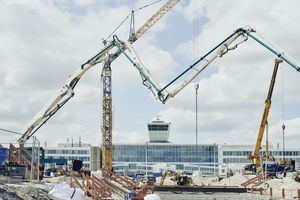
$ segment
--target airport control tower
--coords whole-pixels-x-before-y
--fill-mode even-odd
[[[171,123],[165,123],[165,122],[160,120],[158,115],[155,120],[150,123],[147,123],[148,127],[148,131],[150,142],[151,143],[169,143],[168,138],[169,140],[169,135],[170,127]]]

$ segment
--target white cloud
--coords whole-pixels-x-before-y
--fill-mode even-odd
[[[113,137],[112,139],[113,143],[124,143],[137,144],[141,144],[147,141],[149,141],[149,138],[144,136],[137,132],[133,132],[129,133],[123,132],[114,131],[113,133]]]
[[[164,106],[153,100],[153,96],[142,84],[138,72],[126,58],[122,55],[112,63],[112,99],[114,110],[113,143],[140,143],[148,141],[147,125],[156,115],[160,115],[163,120],[171,122],[170,141],[177,143],[196,143],[196,102],[194,84],[199,82],[201,86],[198,92],[198,143],[254,144],[263,106],[267,93],[273,67],[276,56],[250,38],[236,49],[217,59],[174,98],[170,99]],[[99,1],[76,1],[68,6],[64,1],[52,1],[4,1],[0,3],[0,11],[2,15],[0,22],[0,93],[2,97],[0,128],[16,131],[21,130],[27,123],[64,84],[68,76],[103,48],[102,38],[106,39],[132,10],[152,2],[134,1],[101,1],[101,7]],[[199,57],[204,55],[240,27],[252,26],[261,32],[266,38],[274,43],[299,62],[298,48],[299,32],[297,9],[299,5],[299,1],[231,1],[227,0],[217,1],[181,1],[133,45],[144,64],[163,87],[180,74],[192,64],[195,57]],[[102,82],[101,77],[102,63],[91,68],[80,80],[75,89],[75,96],[46,123],[35,134],[41,142],[54,145],[58,142],[64,142],[73,135],[76,141],[80,135],[82,140],[95,145],[101,143],[102,105]],[[282,144],[282,123],[286,123],[286,146],[297,147],[296,139],[299,121],[299,103],[300,97],[297,92],[299,83],[299,73],[285,62],[278,72],[269,117],[270,142],[274,145],[278,143]],[[153,14],[165,3],[161,2],[147,8],[135,11],[136,30]],[[121,39],[128,39],[129,19],[114,33]],[[0,137],[2,143],[15,142],[15,135],[2,132]],[[193,32],[193,18],[198,15],[199,30],[196,44]],[[181,79],[166,89],[171,91],[180,84]],[[281,104],[285,103],[284,120]],[[196,4],[200,8],[194,13]],[[281,101],[284,92],[284,102]]]

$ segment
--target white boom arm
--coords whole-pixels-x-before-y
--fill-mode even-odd
[[[92,58],[85,63],[77,70],[73,74],[69,76],[64,85],[46,104],[27,124],[22,130],[20,134],[23,134],[17,141],[22,144],[26,142],[33,133],[31,132],[39,126],[42,121],[46,122],[53,114],[58,111],[63,104],[65,104],[68,100],[74,96],[74,92],[73,90],[75,86],[84,73],[90,69],[90,68],[108,58],[108,52],[116,45],[112,42]]]
[[[221,57],[229,51],[237,48],[239,44],[248,40],[248,36],[249,36],[262,45],[275,54],[280,58],[285,61],[299,72],[300,72],[300,65],[285,53],[268,41],[264,39],[265,38],[254,29],[250,28],[245,29],[241,28],[237,30],[209,52],[197,61],[176,78],[163,88],[154,80],[149,71],[142,63],[139,58],[131,44],[128,42],[120,41],[121,45],[114,43],[139,71],[142,77],[143,84],[153,91],[153,87],[157,93],[153,95],[157,98],[164,104],[170,97],[174,97],[193,80],[200,73],[210,64],[218,57]],[[177,87],[173,91],[169,92],[165,89],[169,86],[182,76],[183,74],[192,69],[195,71]],[[125,53],[122,49],[125,46],[133,56],[132,58]],[[230,47],[231,44],[240,37],[242,37],[242,41]],[[195,67],[201,60],[206,61],[201,65]],[[251,33],[256,33],[261,39],[259,39]],[[211,53],[210,57],[206,58]],[[264,42],[262,40],[263,38]]]
[[[200,73],[213,61],[218,57],[221,57],[230,50],[234,50],[241,43],[247,40],[249,36],[275,54],[298,71],[300,71],[300,65],[285,54],[272,44],[267,41],[254,29],[250,28],[247,29],[239,28],[232,34],[188,68],[181,74],[163,88],[155,81],[147,68],[143,65],[131,44],[127,41],[121,41],[115,38],[101,51],[81,66],[81,68],[77,70],[67,79],[65,84],[48,102],[28,123],[21,132],[23,134],[17,141],[20,143],[25,143],[34,132],[54,114],[71,98],[75,95],[73,90],[79,80],[85,72],[95,65],[109,58],[108,52],[116,46],[130,61],[139,71],[144,85],[148,88],[152,90],[153,94],[164,104],[170,97],[174,97],[184,88]],[[165,89],[191,69],[194,69],[193,73],[176,88],[173,91],[169,92]],[[242,41],[230,47],[231,44],[240,37],[244,37]],[[133,59],[124,52],[125,48],[133,55]],[[196,68],[195,66],[204,59],[204,63]],[[256,33],[261,39],[259,39],[251,33]],[[212,53],[212,55],[208,58],[205,57]],[[156,91],[156,95],[153,89],[153,87]],[[264,39],[262,43],[262,39]]]
[[[93,66],[105,60],[110,60],[110,63],[120,55],[119,50],[112,54],[104,56],[115,46],[116,41],[113,41],[106,45],[104,49],[84,64],[83,64],[81,68],[74,72],[67,80],[65,84],[48,102],[27,124],[21,131],[22,136],[16,140],[20,143],[24,143],[53,115],[71,98],[75,95],[73,90],[75,86],[83,74]],[[173,7],[181,0],[169,0],[134,34],[135,35],[131,35],[129,40],[132,43],[142,36],[146,32],[161,18]],[[122,49],[123,51],[127,49]]]

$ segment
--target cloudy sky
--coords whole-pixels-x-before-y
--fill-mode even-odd
[[[120,0],[116,1],[102,0],[43,0],[1,0],[0,5],[0,92],[1,96],[0,113],[0,144],[15,143],[19,136],[4,130],[20,132],[32,118],[64,84],[68,77],[104,47],[102,39],[112,40],[112,34],[123,40],[128,40],[131,10],[135,10],[135,25],[136,29],[142,26],[166,1],[142,0]],[[271,77],[276,56],[249,37],[247,42],[243,43],[235,50],[228,53],[211,64],[174,98],[169,99],[165,105],[155,99],[150,91],[142,85],[139,73],[122,54],[112,64],[113,130],[113,143],[142,143],[149,140],[147,130],[147,123],[155,119],[159,115],[161,120],[171,123],[170,141],[179,144],[224,144],[241,144],[254,145]],[[255,28],[267,39],[287,53],[295,60],[300,62],[299,47],[300,38],[299,34],[300,30],[298,10],[300,2],[296,0],[282,1],[194,0],[182,0],[138,40],[133,45],[143,63],[162,87],[169,83],[202,56],[212,49],[237,29],[249,26]],[[80,80],[75,88],[75,96],[34,134],[44,147],[46,141],[48,146],[56,146],[58,142],[78,142],[80,136],[82,142],[94,145],[101,144],[102,104],[102,82],[101,78],[102,64],[98,64],[89,70]],[[286,126],[284,137],[286,147],[298,147],[300,124],[299,88],[300,80],[300,73],[285,62],[280,65],[273,94],[268,127],[269,142],[275,146],[279,143],[281,149],[283,142],[282,124]],[[183,81],[184,77],[171,85],[170,89],[176,87]],[[194,86],[196,83],[201,84],[196,97]]]

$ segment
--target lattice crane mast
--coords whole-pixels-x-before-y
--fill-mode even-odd
[[[119,49],[114,53],[109,55],[109,58],[104,62],[103,67],[102,73],[103,91],[102,114],[102,168],[112,170],[112,118],[112,81],[111,64],[122,52],[126,50],[126,46],[123,46],[122,51]],[[134,21],[134,12],[131,13],[131,23],[129,37],[128,41],[132,44],[138,39],[147,31],[161,18],[172,8],[181,0],[168,0],[144,25],[139,28],[135,34]]]

